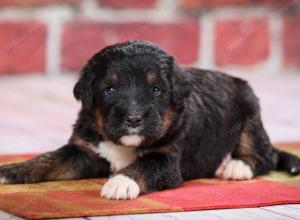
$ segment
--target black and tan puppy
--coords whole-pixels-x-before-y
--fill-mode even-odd
[[[262,124],[258,100],[246,81],[219,72],[189,68],[185,69],[177,66],[173,58],[157,46],[144,41],[129,41],[105,48],[91,58],[83,69],[81,76],[74,89],[75,98],[82,101],[82,108],[75,124],[73,133],[67,145],[53,152],[43,154],[31,160],[22,163],[0,166],[0,183],[8,184],[102,177],[110,177],[100,192],[102,196],[109,199],[133,199],[139,195],[180,186],[184,180],[216,176],[225,179],[246,180],[273,170],[281,170],[297,175],[300,171],[300,159],[287,153],[279,151],[272,146]]]

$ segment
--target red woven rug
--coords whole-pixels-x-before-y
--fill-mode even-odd
[[[95,216],[127,214],[189,211],[196,210],[254,207],[283,204],[291,204],[300,203],[300,176],[291,177],[283,173],[273,172],[271,174],[248,181],[225,181],[214,179],[202,179],[185,182],[182,187],[176,189],[163,191],[141,196],[138,199],[130,201],[116,201],[101,199],[99,195],[101,187],[105,182],[105,179],[95,179],[75,181],[47,182],[49,183],[14,185],[0,185],[0,209],[24,218],[31,219]],[[31,155],[21,155],[17,156],[0,156],[0,164],[22,161],[31,157]],[[300,144],[284,144],[279,147],[296,154],[300,156]]]

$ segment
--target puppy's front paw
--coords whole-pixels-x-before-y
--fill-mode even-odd
[[[11,164],[0,166],[0,184],[13,184],[30,183],[37,182],[36,180],[35,182],[36,176],[30,174],[34,174],[33,166],[28,166],[23,163],[17,163],[15,164]]]
[[[16,176],[14,171],[16,170],[14,168],[13,170],[13,165],[3,165],[5,166],[0,166],[0,184],[9,184],[14,183],[16,182],[16,178],[15,178]]]
[[[8,179],[5,177],[0,175],[0,184],[8,184],[10,182],[9,179]]]
[[[140,191],[140,189],[138,185],[134,180],[129,177],[122,174],[118,174],[107,181],[102,188],[101,193],[101,197],[103,197],[109,199],[114,199],[119,200],[119,199],[123,200],[130,199],[134,199],[139,195]]]

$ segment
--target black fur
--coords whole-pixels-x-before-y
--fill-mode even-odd
[[[5,177],[9,183],[28,183],[52,180],[88,178],[95,177],[106,177],[111,173],[108,161],[99,157],[95,152],[100,142],[111,141],[117,144],[124,145],[121,138],[127,135],[134,134],[143,137],[141,143],[136,146],[122,146],[134,148],[138,156],[136,161],[113,174],[124,174],[135,180],[139,184],[142,193],[146,193],[176,187],[180,185],[184,180],[214,176],[216,170],[226,155],[230,154],[235,158],[243,161],[250,166],[255,175],[260,175],[276,169],[286,171],[292,174],[298,174],[300,170],[300,159],[285,152],[280,152],[272,146],[262,124],[258,100],[246,81],[219,72],[192,68],[182,68],[177,66],[173,58],[157,46],[145,41],[130,41],[106,47],[91,58],[83,69],[79,80],[75,86],[74,97],[82,102],[82,107],[75,125],[69,144],[54,152],[45,154],[26,162],[0,167],[0,178]],[[140,131],[132,131],[135,126],[139,126]]]

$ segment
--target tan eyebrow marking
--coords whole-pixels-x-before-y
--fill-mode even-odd
[[[111,78],[113,82],[117,82],[118,80],[118,74],[116,73],[112,73]]]
[[[154,81],[156,79],[157,75],[153,72],[149,72],[148,74],[147,72],[147,81],[150,83]]]

